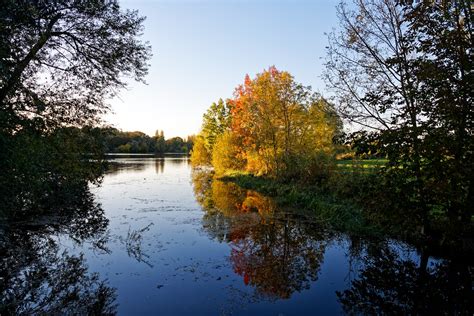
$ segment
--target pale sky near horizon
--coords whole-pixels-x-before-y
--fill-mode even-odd
[[[146,18],[143,39],[150,42],[153,54],[146,85],[132,82],[127,90],[122,91],[119,98],[110,101],[114,113],[106,115],[106,120],[118,128],[129,131],[139,130],[153,136],[156,130],[164,130],[166,137],[185,136],[199,132],[202,115],[212,102],[231,97],[236,86],[241,83],[247,73],[252,77],[257,73],[273,65],[294,75],[296,81],[313,87],[314,91],[325,94],[325,86],[320,78],[327,39],[325,34],[337,26],[336,11],[337,0],[185,0],[121,0],[122,8],[136,9]]]

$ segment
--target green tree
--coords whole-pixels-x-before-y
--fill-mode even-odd
[[[474,196],[473,180],[474,166],[474,114],[473,101],[474,91],[473,87],[474,77],[473,67],[474,63],[474,55],[472,50],[474,46],[472,5],[470,1],[457,0],[429,4],[410,5],[406,11],[406,17],[411,26],[408,32],[409,37],[416,39],[415,75],[419,84],[417,97],[420,110],[423,116],[423,136],[422,140],[423,156],[426,161],[424,168],[424,184],[432,188],[436,203],[441,205],[446,209],[451,220],[456,221],[460,219],[463,224],[470,222],[473,214]]]
[[[194,135],[188,135],[185,144],[187,153],[191,153],[192,150],[196,139],[196,135],[192,134]]]
[[[224,133],[230,126],[230,104],[219,99],[217,103],[212,103],[212,104],[203,116],[202,131],[201,133],[204,137],[207,150],[211,152],[218,136]]]
[[[185,153],[187,149],[186,150],[185,141],[180,137],[174,137],[169,139],[165,141],[166,147],[166,152],[173,153]]]

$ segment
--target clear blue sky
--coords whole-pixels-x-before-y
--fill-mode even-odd
[[[312,86],[313,90],[324,93],[325,87],[320,78],[327,40],[324,34],[337,26],[336,11],[337,0],[201,0],[167,0],[122,0],[121,5],[125,8],[137,9],[141,15],[146,16],[144,37],[152,46],[153,53],[149,74],[146,79],[148,85],[131,83],[129,89],[120,93],[120,97],[111,101],[114,113],[106,117],[107,121],[124,130],[140,130],[152,136],[157,129],[164,130],[166,137],[193,135],[199,131],[202,115],[212,102],[231,97],[235,87],[242,82],[246,73],[252,76],[273,64],[280,70],[287,70],[295,76],[296,81]]]

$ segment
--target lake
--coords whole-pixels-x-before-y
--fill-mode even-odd
[[[85,196],[81,216],[63,221],[49,218],[20,231],[8,230],[3,246],[2,292],[8,294],[8,304],[18,304],[17,312],[56,314],[103,314],[218,315],[325,315],[349,313],[414,313],[421,312],[462,313],[472,307],[472,266],[459,259],[435,258],[425,252],[393,240],[368,240],[328,230],[324,222],[301,210],[279,208],[271,198],[213,179],[207,170],[193,170],[187,157],[118,157],[113,159],[101,185],[91,187],[92,195]]]

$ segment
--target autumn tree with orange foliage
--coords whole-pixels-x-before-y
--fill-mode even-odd
[[[278,70],[273,66],[251,79],[247,74],[243,84],[237,87],[232,99],[227,100],[225,104],[221,101],[219,105],[213,104],[205,115],[202,132],[206,144],[213,144],[206,147],[211,150],[212,163],[217,173],[224,173],[228,170],[243,170],[256,175],[264,175],[281,178],[306,178],[317,177],[328,170],[327,166],[332,160],[334,138],[342,131],[342,124],[332,105],[318,94],[312,92],[310,88],[296,82],[290,73]],[[218,133],[209,133],[209,129]]]

